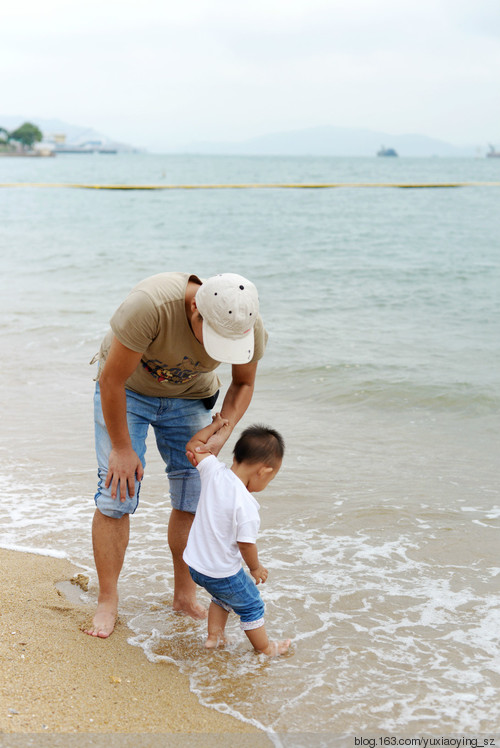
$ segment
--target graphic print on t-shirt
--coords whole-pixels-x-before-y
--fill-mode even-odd
[[[156,360],[149,360],[146,362],[142,361],[142,366],[159,382],[169,381],[176,384],[180,384],[191,381],[198,375],[199,371],[204,371],[198,369],[201,363],[193,361],[190,357],[185,356],[181,362],[174,366],[170,367],[163,362]]]

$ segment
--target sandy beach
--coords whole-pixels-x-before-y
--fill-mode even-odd
[[[126,642],[131,632],[121,620],[111,638],[104,641],[87,636],[80,629],[91,613],[86,606],[72,602],[56,585],[78,580],[79,570],[64,560],[0,549],[2,580],[0,616],[0,663],[1,675],[0,742],[1,746],[34,745],[75,745],[120,746],[137,745],[139,733],[141,746],[165,745],[165,734],[169,745],[217,746],[233,744],[254,746],[271,744],[266,736],[252,727],[201,705],[189,689],[188,680],[172,665],[147,661],[142,651]]]

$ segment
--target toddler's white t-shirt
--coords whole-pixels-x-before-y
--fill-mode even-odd
[[[201,492],[198,506],[183,556],[185,562],[200,573],[216,578],[223,578],[237,574],[242,565],[242,559],[237,542],[255,543],[260,525],[259,504],[235,473],[212,454],[199,462],[197,467],[201,480]]]

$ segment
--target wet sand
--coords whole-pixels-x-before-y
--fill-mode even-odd
[[[55,586],[78,578],[79,570],[64,560],[0,549],[1,586],[0,598],[0,733],[5,746],[30,745],[30,736],[37,745],[93,745],[110,747],[138,744],[138,733],[141,746],[168,745],[210,745],[271,746],[269,739],[256,729],[229,716],[201,706],[189,689],[188,681],[172,664],[148,662],[142,651],[126,642],[131,632],[121,620],[110,639],[102,640],[85,635],[81,630],[82,623],[88,622],[91,610],[84,605],[73,602]]]

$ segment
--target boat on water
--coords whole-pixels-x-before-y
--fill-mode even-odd
[[[486,156],[490,158],[500,158],[500,151],[496,151],[494,146],[491,144],[489,144],[489,148],[490,148],[489,152],[487,152]]]
[[[386,157],[395,157],[399,156],[395,149],[382,146],[378,152],[377,151],[377,156]]]

